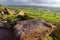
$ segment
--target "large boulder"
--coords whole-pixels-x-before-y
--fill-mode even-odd
[[[11,31],[7,30],[4,25],[4,24],[0,22],[0,40],[13,40],[13,37]]]
[[[12,36],[9,31],[5,30],[6,29],[1,29],[0,32],[0,40],[13,40],[12,37]]]
[[[14,32],[16,36],[19,40],[47,40],[47,36],[51,33],[52,33],[52,30],[53,32],[56,27],[53,25],[44,21],[45,20],[39,19],[33,19],[31,20],[19,21],[17,23],[14,28],[15,30],[14,31],[16,32]]]
[[[0,23],[0,28],[3,28],[4,26],[4,25],[1,21]]]

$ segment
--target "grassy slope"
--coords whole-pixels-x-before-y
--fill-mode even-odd
[[[58,12],[56,13],[49,11],[38,10],[32,9],[23,9],[25,13],[27,13],[34,17],[35,18],[42,18],[47,20],[56,22],[60,22],[60,14]]]

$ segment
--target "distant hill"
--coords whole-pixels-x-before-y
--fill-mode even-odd
[[[43,6],[39,6],[27,5],[8,5],[4,7],[11,7],[15,8],[13,7],[21,8],[19,7],[26,8],[30,8],[43,10],[49,10],[53,12],[60,12],[60,7],[55,7]]]

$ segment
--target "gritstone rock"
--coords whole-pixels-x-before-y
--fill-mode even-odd
[[[0,40],[13,40],[13,38],[11,32],[5,28],[4,24],[0,22]]]
[[[52,33],[52,30],[53,32],[56,27],[53,25],[44,21],[45,20],[39,19],[33,19],[31,20],[19,21],[17,23],[14,28],[15,28],[15,32],[14,32],[16,36],[16,38],[17,36],[19,40],[47,40],[47,36]]]

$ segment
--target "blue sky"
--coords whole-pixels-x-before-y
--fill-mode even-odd
[[[31,5],[44,6],[49,6],[60,7],[60,0],[0,0],[0,4],[11,5]]]

